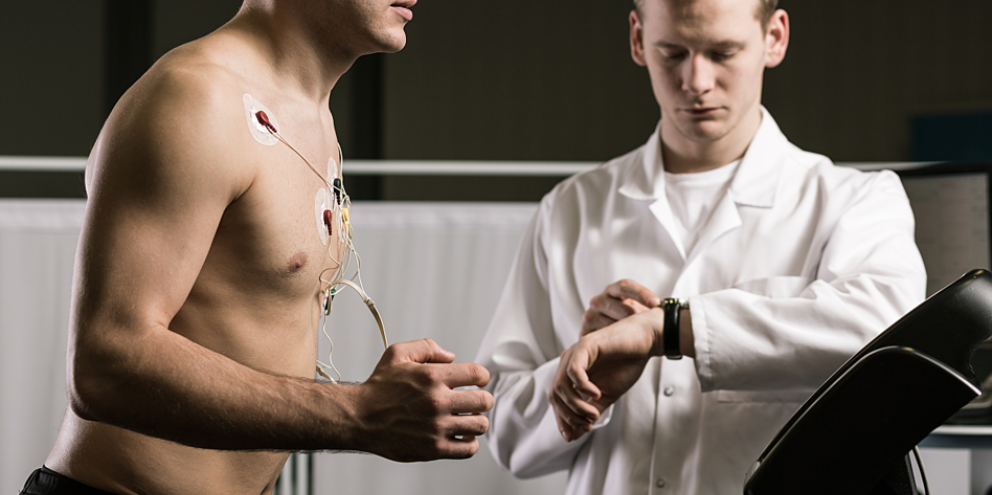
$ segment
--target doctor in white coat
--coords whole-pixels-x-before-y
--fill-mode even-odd
[[[640,0],[630,16],[632,55],[636,63],[647,67],[663,117],[645,145],[594,170],[566,180],[545,197],[525,237],[477,360],[491,371],[495,406],[490,412],[489,446],[500,465],[522,478],[569,469],[568,494],[637,494],[740,495],[746,472],[769,441],[811,392],[853,353],[924,298],[925,270],[913,239],[914,219],[899,179],[891,172],[867,173],[836,167],[825,156],[804,152],[789,142],[760,102],[763,71],[782,62],[789,39],[788,15],[771,0]]]

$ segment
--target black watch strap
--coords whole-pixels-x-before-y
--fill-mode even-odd
[[[680,347],[680,316],[682,304],[680,300],[676,298],[665,298],[662,303],[664,315],[663,328],[663,347],[664,357],[675,360],[683,358]]]

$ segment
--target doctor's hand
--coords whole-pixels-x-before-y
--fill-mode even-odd
[[[662,350],[663,311],[660,307],[642,311],[580,338],[578,342],[563,353],[549,392],[549,401],[553,407],[560,432],[567,441],[572,441],[591,431],[594,424],[605,410],[619,399],[640,377],[650,357],[660,355]]]
[[[590,299],[590,306],[583,316],[581,335],[585,335],[605,327],[627,317],[659,306],[661,299],[651,291],[631,279],[623,279],[607,286],[604,292]]]

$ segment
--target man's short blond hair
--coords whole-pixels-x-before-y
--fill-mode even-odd
[[[762,30],[766,32],[772,16],[778,7],[778,0],[757,0],[758,4],[755,11],[755,18],[761,22]],[[633,0],[635,9],[640,16],[643,11],[643,4],[645,0]],[[690,4],[696,0],[665,0],[673,2],[678,6],[682,6]]]

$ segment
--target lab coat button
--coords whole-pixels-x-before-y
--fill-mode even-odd
[[[664,395],[667,397],[669,397],[673,395],[675,391],[674,387],[665,387],[663,391]]]
[[[666,486],[666,482],[664,479],[660,478],[659,477],[656,481],[656,486],[659,488],[663,488]]]

